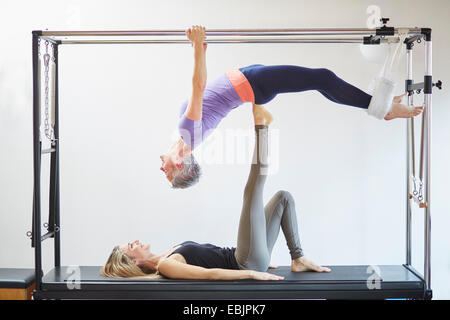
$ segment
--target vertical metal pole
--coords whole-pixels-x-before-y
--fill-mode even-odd
[[[55,139],[54,146],[51,146],[56,150],[52,155],[52,163],[54,160],[55,168],[54,186],[55,198],[55,214],[54,218],[55,228],[54,248],[55,254],[55,267],[59,267],[61,263],[60,230],[60,183],[59,148],[59,85],[58,81],[59,77],[59,65],[58,48],[58,44],[54,44],[55,74],[54,97],[55,100],[54,105],[54,135]]]
[[[426,145],[425,147],[426,142],[425,139],[426,135],[425,131],[426,131],[426,121],[427,110],[426,105],[424,111],[422,115],[421,134],[422,140],[421,138],[420,147],[420,153],[419,174],[419,178],[421,183],[424,183],[424,165],[426,160],[425,157],[425,151]]]
[[[426,37],[425,46],[425,55],[424,100],[426,123],[426,159],[425,178],[426,182],[425,189],[425,219],[424,223],[425,227],[424,269],[425,279],[427,290],[431,290],[431,214],[431,178],[431,128],[432,106],[432,53],[431,30],[430,30]]]
[[[56,161],[55,152],[50,153],[50,163],[49,198],[49,206],[48,229],[49,232],[55,232],[56,191]],[[49,64],[50,78],[51,83],[50,84],[49,93],[50,97],[49,105],[51,116],[51,122],[50,124],[53,129],[54,125],[54,116],[55,100],[55,89],[56,71],[53,62],[50,58]],[[55,59],[56,49],[54,44],[51,45],[53,53],[53,59]],[[53,140],[50,148],[54,149],[55,147]],[[54,239],[55,237],[53,234],[52,236]]]
[[[411,188],[410,184],[411,170],[411,153],[414,153],[414,138],[413,134],[414,118],[407,119],[407,164],[406,177],[407,181],[406,200],[406,265],[411,265],[411,202],[409,196]],[[413,83],[412,68],[412,45],[408,43],[406,47],[406,66],[407,74],[406,87],[405,89],[408,93],[407,104],[409,106],[413,105],[413,93],[408,92],[408,87],[408,85]],[[414,167],[414,156],[412,166]]]
[[[32,235],[35,248],[35,287],[37,291],[41,291],[42,269],[41,235],[41,215],[40,192],[41,151],[40,130],[40,84],[38,55],[39,49],[39,39],[40,31],[33,31],[32,36],[32,54],[33,88],[33,158],[34,180],[33,211],[33,233]]]

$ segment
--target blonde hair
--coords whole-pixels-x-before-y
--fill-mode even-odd
[[[154,271],[135,265],[133,259],[120,250],[119,246],[115,246],[113,250],[108,259],[104,267],[100,270],[100,274],[107,277],[126,278],[146,278],[155,279],[162,278],[158,271]]]

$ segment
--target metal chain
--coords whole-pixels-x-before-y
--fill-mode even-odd
[[[48,48],[49,42],[45,40],[46,52],[44,56],[44,67],[45,79],[44,77],[45,85],[45,103],[45,111],[44,132],[46,137],[53,142],[54,140],[54,133],[53,128],[50,128],[49,119],[49,79],[50,59],[50,55],[48,52]]]
[[[423,183],[424,182],[420,181],[419,186],[419,191],[418,200],[421,202],[423,199]]]
[[[412,176],[414,189],[413,191],[413,195],[416,197],[418,201],[422,201],[423,199],[423,188],[424,184],[420,178],[416,178],[415,176]],[[417,185],[418,183],[418,187]]]

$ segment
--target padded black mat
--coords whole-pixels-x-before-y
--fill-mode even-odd
[[[366,281],[373,272],[373,271],[368,273],[368,267],[360,266],[329,266],[331,272],[326,273],[310,272],[291,272],[290,267],[284,266],[277,269],[268,270],[271,273],[276,274],[285,277],[284,281],[315,281]],[[377,276],[378,280],[382,281],[382,276]]]
[[[31,285],[34,281],[35,277],[35,269],[29,269],[7,268],[0,268],[0,288],[26,288]]]
[[[367,281],[372,275],[372,279],[375,276],[381,281],[388,279],[395,281],[404,281],[413,280],[417,281],[420,280],[402,266],[380,266],[380,275],[375,275],[370,266],[328,266],[332,271],[328,273],[306,272],[291,272],[289,266],[281,266],[277,269],[270,269],[269,272],[275,274],[285,277],[284,282],[315,282],[319,281],[330,282],[344,282],[359,281],[357,282]],[[161,279],[131,279],[111,278],[105,277],[99,274],[100,266],[83,266],[79,267],[62,267],[54,269],[44,277],[44,282],[58,282],[73,281],[75,275],[80,277],[81,282],[118,282],[163,281],[193,281],[191,280],[176,280],[163,278]],[[250,279],[242,281],[256,281]],[[200,280],[207,282],[209,280]]]

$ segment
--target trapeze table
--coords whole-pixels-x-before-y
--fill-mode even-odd
[[[392,43],[404,43],[406,51],[406,73],[405,89],[408,93],[408,106],[413,106],[413,96],[423,93],[424,110],[422,117],[419,165],[416,170],[416,147],[414,136],[415,126],[413,118],[406,120],[406,176],[404,197],[405,205],[405,233],[406,255],[405,264],[379,266],[379,279],[374,279],[368,271],[369,266],[331,266],[332,273],[293,273],[286,267],[269,271],[286,277],[281,281],[261,281],[251,280],[229,281],[198,281],[165,279],[149,280],[111,279],[99,275],[100,266],[80,266],[77,273],[61,264],[60,189],[59,88],[59,47],[69,45],[109,45],[114,46],[124,44],[183,44],[190,43],[183,30],[50,31],[37,30],[32,32],[33,90],[33,194],[32,231],[28,232],[35,255],[35,268],[36,288],[33,295],[36,299],[214,299],[298,299],[304,298],[321,299],[371,299],[404,298],[431,299],[431,192],[430,183],[431,157],[431,120],[433,87],[441,88],[441,80],[433,84],[432,73],[432,30],[428,28],[409,27],[397,28],[386,26],[388,18],[381,18],[383,26],[375,29],[360,28],[270,29],[208,29],[206,43],[217,44],[242,44],[343,43],[373,46]],[[412,268],[412,207],[415,202],[424,212],[424,261],[423,276]],[[49,198],[47,232],[43,234],[41,209],[41,164],[43,156],[49,156],[50,168]],[[417,83],[413,76],[413,47],[424,42],[424,67],[423,82]],[[42,272],[42,241],[54,238],[54,268],[45,276]],[[42,130],[50,143],[50,149],[43,149]],[[41,127],[41,114],[45,115],[45,121]],[[41,112],[41,101],[45,104]]]
[[[125,279],[105,277],[99,274],[101,266],[82,266],[77,269],[70,267],[56,267],[43,277],[40,290],[35,298],[42,299],[184,299],[200,300],[215,299],[366,299],[387,299],[391,298],[424,299],[426,291],[425,282],[414,269],[409,266],[401,265],[387,265],[377,266],[379,273],[375,275],[368,266],[347,266],[329,266],[333,270],[329,273],[304,272],[296,273],[290,271],[290,267],[285,266],[269,270],[269,272],[286,277],[284,280],[276,281],[240,280],[217,281],[211,280],[178,280],[162,278],[158,279]]]

